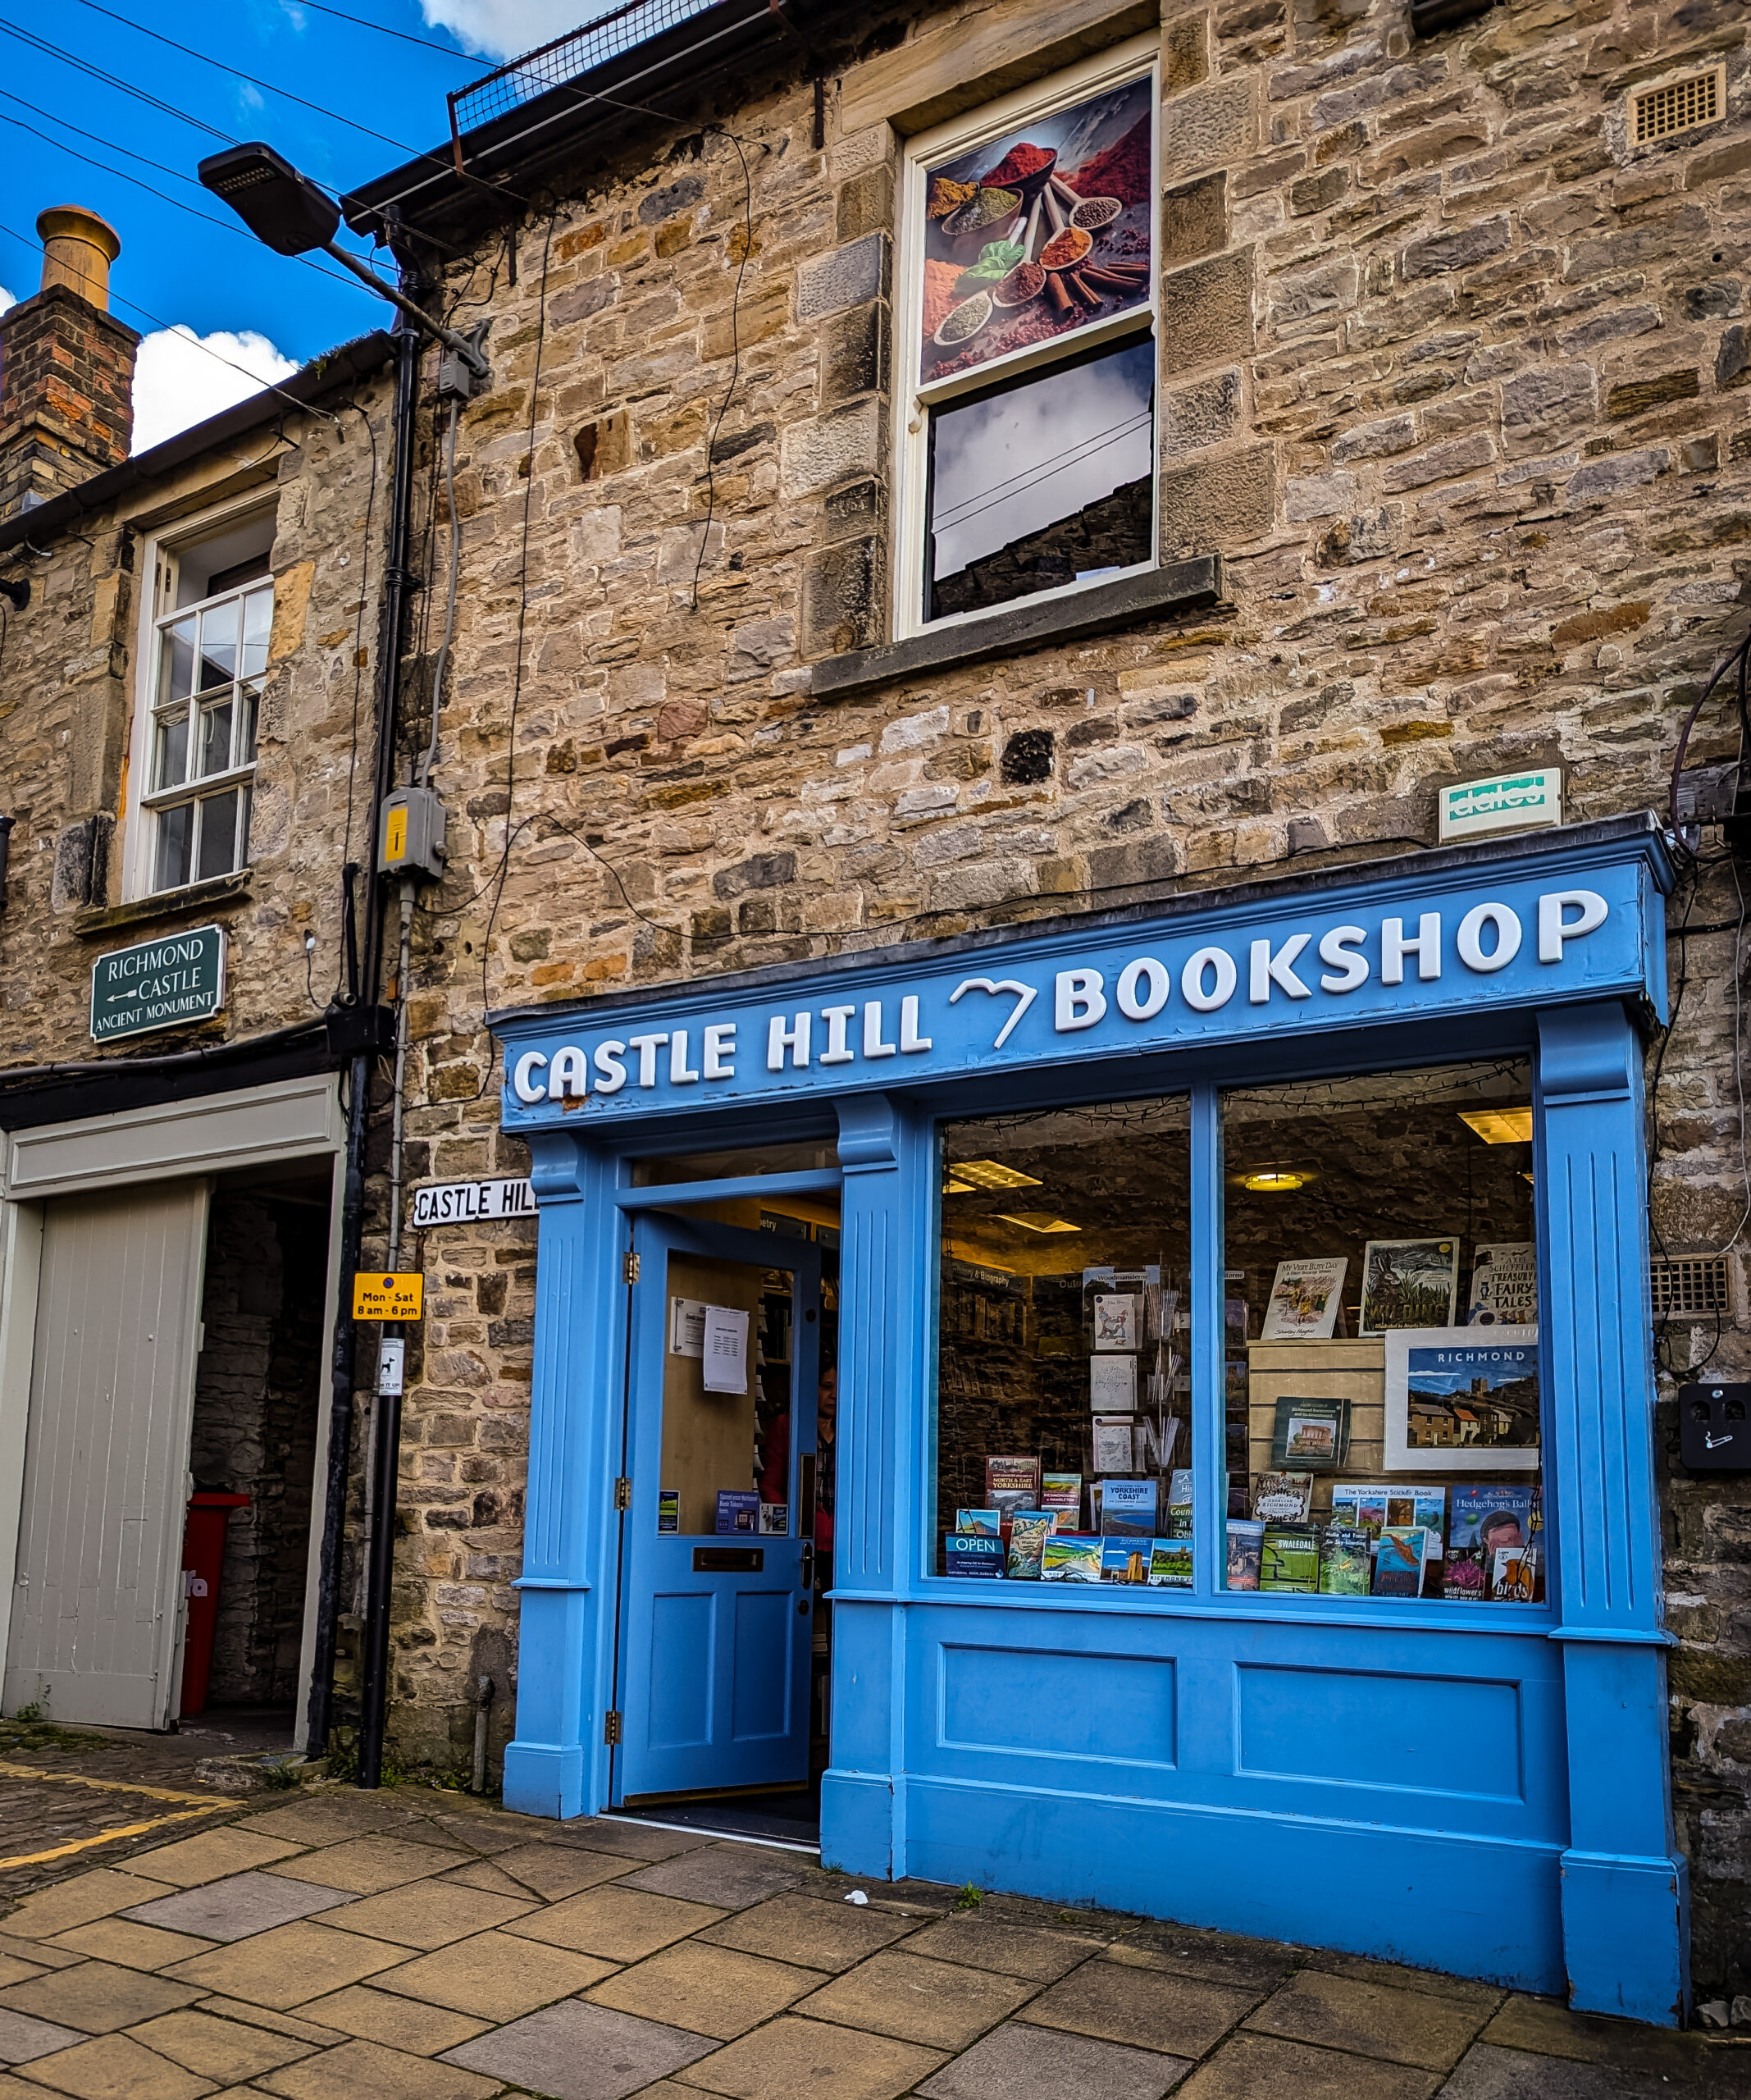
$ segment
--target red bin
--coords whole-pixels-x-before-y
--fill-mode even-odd
[[[187,1605],[180,1713],[184,1716],[198,1714],[206,1705],[220,1592],[226,1529],[230,1510],[248,1505],[250,1497],[244,1494],[202,1491],[192,1495],[188,1506],[183,1556]]]

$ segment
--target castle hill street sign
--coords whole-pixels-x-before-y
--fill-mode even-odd
[[[99,957],[93,967],[89,1030],[93,1041],[104,1043],[205,1020],[219,1012],[224,1005],[226,935],[220,926],[208,925],[137,943]]]

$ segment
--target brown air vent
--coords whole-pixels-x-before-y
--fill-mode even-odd
[[[1655,1319],[1729,1317],[1731,1310],[1727,1259],[1725,1256],[1654,1258],[1650,1263],[1652,1310]]]
[[[1655,144],[1673,135],[1717,121],[1725,113],[1725,68],[1718,67],[1634,94],[1630,98],[1631,141],[1637,146]]]

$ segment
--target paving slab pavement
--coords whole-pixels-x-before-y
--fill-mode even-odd
[[[1571,2014],[1556,2001],[1339,1954],[994,1895],[958,1909],[957,1892],[918,1883],[864,1884],[867,1906],[846,1904],[850,1883],[798,1853],[600,1818],[559,1826],[442,1792],[323,1787],[238,1800],[203,1791],[189,1755],[103,1737],[97,1745],[0,1746],[0,1829],[22,1867],[0,1861],[0,2099],[483,2100],[515,2093],[569,2100],[1751,2100],[1751,2043]],[[134,1828],[158,1812],[190,1819]]]

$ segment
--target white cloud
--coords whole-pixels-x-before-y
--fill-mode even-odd
[[[16,303],[15,296],[3,287],[0,287],[0,313],[2,313]]]
[[[139,349],[133,394],[135,416],[133,450],[142,452],[254,394],[262,384],[281,381],[299,369],[267,337],[255,331],[217,331],[202,338],[185,324],[147,334]]]
[[[467,49],[497,62],[512,58],[563,35],[611,10],[609,7],[585,0],[421,0],[424,18],[429,25],[449,30]]]

